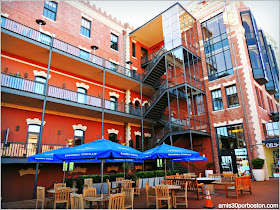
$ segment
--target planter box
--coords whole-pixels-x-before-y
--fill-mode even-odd
[[[145,184],[148,182],[148,178],[143,178],[142,181],[142,188],[145,188]]]
[[[153,187],[155,182],[155,178],[154,177],[152,178],[148,178],[149,187]]]

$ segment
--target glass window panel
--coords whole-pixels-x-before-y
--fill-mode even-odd
[[[224,71],[226,69],[224,57],[223,53],[222,53],[215,55],[215,56],[217,64],[217,69],[220,73],[220,71]]]
[[[224,53],[226,64],[227,69],[231,69],[232,67],[232,62],[231,57],[229,49],[228,51],[225,51]]]
[[[28,128],[28,132],[39,133],[40,131],[40,126],[38,125],[29,125]]]
[[[74,131],[74,135],[79,137],[83,137],[84,135],[84,131],[83,130],[79,130],[77,129]]]
[[[178,14],[174,14],[176,15],[171,16],[170,21],[171,19],[171,24],[172,24],[179,21],[179,17]]]

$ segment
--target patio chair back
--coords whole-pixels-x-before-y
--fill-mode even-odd
[[[71,193],[70,195],[71,205],[71,209],[84,209],[83,199],[83,195],[81,194]]]
[[[225,177],[226,176],[233,176],[234,175],[233,172],[224,172],[221,174]]]
[[[164,185],[173,185],[173,181],[175,180],[163,180],[160,182]]]
[[[126,188],[124,189],[128,188],[132,188],[132,181],[130,180],[122,180],[122,188]]]
[[[222,174],[208,174],[208,177],[212,178],[210,177],[217,178],[221,178],[222,176]]]
[[[84,187],[86,184],[88,188],[92,188],[93,186],[93,179],[91,178],[87,178],[85,179],[84,180]]]
[[[171,198],[169,194],[169,190],[167,185],[157,185],[156,187],[155,185],[156,197],[156,207],[158,210],[159,204],[159,202],[160,204],[162,200],[164,200],[168,201],[168,209],[172,208],[171,207]]]
[[[66,187],[66,183],[55,183],[54,185],[54,189],[56,189],[62,187]]]
[[[116,181],[120,181],[124,180],[124,177],[120,177],[116,178]]]
[[[140,179],[139,177],[136,181],[136,187],[134,187],[134,194],[140,195]]]
[[[130,208],[134,209],[133,208],[134,194],[134,189],[132,188],[122,188],[121,191],[121,193],[125,193],[124,203],[124,207],[125,209]]]
[[[185,205],[187,209],[188,205],[187,196],[187,192],[188,185],[187,181],[184,185],[185,192],[183,193],[185,194],[178,194],[180,195],[175,194],[174,199],[174,205],[177,209],[177,205]],[[178,202],[178,199],[176,198],[184,198],[185,200],[185,202]]]
[[[108,209],[124,209],[124,201],[125,193],[119,193],[115,194],[110,194]]]
[[[68,209],[69,196],[70,192],[70,188],[68,187],[60,187],[62,188],[58,188],[55,190],[54,203],[54,208],[56,208],[56,204],[59,203],[66,203],[66,208]]]
[[[191,178],[191,174],[187,173],[184,173],[183,176],[184,179],[190,179]]]
[[[91,197],[97,194],[96,188],[89,188],[87,189],[83,189],[83,196],[86,197]]]

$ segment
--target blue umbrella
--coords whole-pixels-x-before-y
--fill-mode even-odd
[[[60,153],[62,153],[71,148],[69,147],[64,147],[54,150],[48,151],[43,153],[39,153],[35,155],[31,156],[29,156],[27,160],[30,162],[47,162],[60,163],[64,162],[62,160],[55,157],[54,154],[62,152]]]
[[[68,150],[63,153],[59,154],[55,154],[55,157],[62,160],[66,160],[87,159],[101,159],[101,190],[103,193],[103,167],[104,159],[141,159],[143,154],[139,151],[130,147],[126,146],[104,139],[100,139],[95,141],[77,146]]]
[[[208,159],[208,158],[201,156],[197,157],[187,158],[181,158],[171,159],[171,161],[207,161]]]
[[[166,159],[184,158],[188,158],[199,157],[200,155],[199,153],[191,150],[185,149],[178,147],[165,144],[163,144],[161,145],[151,149],[144,152],[143,153],[143,159],[165,159],[165,179],[166,177]]]
[[[77,146],[68,150],[63,153],[55,154],[55,157],[62,160],[87,159],[96,159],[94,158],[103,159],[113,158],[116,159],[141,159],[142,155],[143,154],[139,151],[130,147],[126,146],[104,139],[100,139],[95,141]]]
[[[59,163],[63,163],[63,161],[62,160],[55,157],[54,154],[62,153],[71,148],[69,147],[63,147],[58,149],[49,151],[43,153],[39,153],[35,155],[31,156],[29,156],[27,160],[30,162],[46,162]],[[63,182],[64,184],[65,174],[65,170],[64,172],[63,178]]]

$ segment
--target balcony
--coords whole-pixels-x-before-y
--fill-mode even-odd
[[[36,154],[37,143],[17,142],[11,142],[7,141],[7,142],[2,141],[1,144],[1,153],[2,163],[12,163],[23,162],[27,163],[27,159],[28,157]],[[49,151],[65,147],[65,145],[55,144],[42,144],[41,147],[40,153]]]
[[[112,62],[94,54],[90,53],[68,43],[56,38],[53,38],[53,51],[52,55],[51,66],[75,74],[82,76],[86,78],[91,78],[99,82],[103,82],[103,68],[106,73],[106,85],[111,85],[123,89],[129,89],[140,93],[139,84],[142,80],[142,75],[132,70],[117,64],[112,65]],[[31,59],[36,62],[47,65],[48,63],[48,50],[50,49],[52,37],[49,35],[10,19],[2,16],[1,18],[2,40],[2,50],[8,53],[29,59]],[[148,96],[151,91],[151,87],[143,86],[143,94]],[[119,76],[117,84],[116,82],[116,76]],[[83,69],[83,72],[78,70]]]
[[[129,105],[124,103],[111,101],[104,98],[104,105],[102,102],[102,98],[96,96],[79,93],[75,91],[51,85],[47,85],[47,109],[55,111],[59,111],[74,114],[80,113],[78,115],[93,116],[100,118],[101,116],[101,112],[103,108],[107,118],[111,120],[121,121],[135,122],[141,120],[141,109],[137,107]],[[20,105],[31,106],[36,106],[36,108],[42,108],[41,103],[37,100],[42,100],[44,92],[44,84],[36,81],[15,76],[16,75],[9,75],[5,73],[2,73],[2,78],[1,82],[2,90],[2,101],[8,103],[20,103]],[[84,111],[87,109],[95,112],[95,114]],[[27,99],[19,98],[20,97],[28,97],[28,101]],[[15,95],[19,95],[17,99]],[[33,102],[30,98],[34,98]],[[37,102],[34,102],[36,98]],[[118,117],[122,116],[123,118]]]

